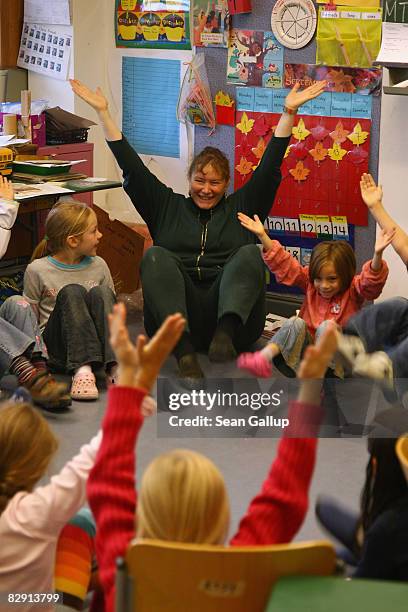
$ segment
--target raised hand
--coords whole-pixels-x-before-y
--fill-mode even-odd
[[[186,321],[180,313],[175,314],[167,317],[149,343],[144,335],[139,335],[137,339],[136,348],[138,356],[139,366],[136,375],[137,385],[149,390],[151,389],[158,375],[162,365],[169,355],[179,340],[184,329]]]
[[[391,244],[395,237],[396,233],[396,228],[394,227],[389,230],[384,230],[380,228],[377,234],[375,243],[374,252],[378,255],[382,255],[383,251]]]
[[[77,95],[86,102],[93,108],[98,112],[106,111],[108,108],[108,102],[102,91],[99,87],[94,91],[89,88],[78,80],[74,79],[70,79],[70,84],[73,91]]]
[[[317,81],[312,85],[302,90],[300,89],[300,85],[296,83],[285,99],[285,104],[287,107],[295,110],[296,109],[306,102],[319,96],[324,90],[327,84],[327,81]]]
[[[323,379],[327,369],[336,351],[338,343],[337,327],[334,322],[330,322],[322,335],[316,344],[308,347],[305,352],[297,373],[297,377],[301,379]]]
[[[11,201],[14,200],[14,191],[13,186],[11,181],[10,181],[5,177],[3,177],[0,173],[0,198]]]
[[[238,218],[242,226],[246,229],[253,233],[259,238],[266,232],[264,226],[257,215],[254,215],[254,219],[248,216],[241,212],[238,212]]]
[[[379,185],[377,186],[372,176],[369,174],[364,173],[361,177],[360,182],[361,195],[363,200],[369,209],[370,208],[382,201],[382,194],[383,196],[382,187]]]
[[[113,312],[108,315],[108,319],[110,334],[110,343],[117,359],[119,367],[133,369],[135,374],[139,364],[139,359],[138,352],[135,345],[131,342],[126,324],[126,309],[123,303],[114,304]]]

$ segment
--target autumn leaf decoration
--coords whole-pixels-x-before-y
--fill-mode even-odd
[[[263,138],[260,138],[256,146],[257,147],[252,148],[252,152],[256,158],[260,160],[262,157],[266,148],[266,146],[265,142]]]
[[[312,135],[315,140],[320,141],[324,140],[329,134],[329,130],[324,127],[323,125],[319,124],[319,125],[314,127],[310,130]]]
[[[259,136],[262,137],[266,135],[271,129],[271,125],[266,121],[264,116],[262,115],[255,123],[254,129],[254,133]]]
[[[335,143],[341,143],[345,142],[347,137],[349,133],[349,131],[344,129],[341,121],[339,121],[336,125],[335,130],[331,132],[330,133],[330,137],[333,141]]]
[[[252,172],[253,167],[252,166],[252,162],[248,160],[244,157],[241,157],[239,164],[235,167],[241,176],[245,176]]]
[[[252,129],[254,125],[255,121],[254,119],[249,119],[246,113],[244,112],[241,118],[241,120],[237,125],[238,130],[239,130],[245,135],[247,135]]]
[[[328,154],[328,150],[323,146],[322,142],[318,141],[313,149],[309,150],[309,153],[317,164],[320,165],[320,162],[324,160]]]
[[[367,138],[369,133],[367,131],[363,131],[360,122],[357,122],[354,127],[353,132],[350,133],[347,137],[353,144],[358,146],[366,141]]]
[[[303,120],[301,118],[296,126],[292,128],[292,133],[295,139],[299,141],[304,141],[311,132],[307,129]]]
[[[328,148],[328,153],[330,158],[337,163],[342,160],[345,155],[347,154],[347,150],[341,148],[341,144],[337,142],[333,143],[333,148]]]
[[[294,177],[294,179],[300,182],[306,180],[307,177],[310,172],[310,170],[304,166],[303,162],[302,161],[298,161],[295,167],[289,170],[290,174]]]

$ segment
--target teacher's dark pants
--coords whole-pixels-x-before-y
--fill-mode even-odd
[[[180,258],[162,247],[154,246],[147,251],[140,266],[144,300],[144,321],[147,334],[152,336],[167,316],[176,312],[182,313],[187,321],[186,331],[190,332],[194,347],[198,350],[203,349],[207,350],[212,339],[219,319],[226,314],[237,314],[242,323],[237,331],[234,343],[238,351],[245,349],[259,338],[264,328],[266,310],[265,303],[265,268],[259,249],[255,244],[241,246],[226,262],[214,280],[210,282],[193,281],[186,271]]]

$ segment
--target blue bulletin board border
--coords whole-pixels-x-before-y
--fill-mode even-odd
[[[305,237],[298,235],[300,234],[277,233],[269,231],[268,234],[271,239],[278,240],[284,247],[296,247],[300,249],[306,249],[310,251],[319,243],[325,240],[337,240],[331,235],[320,235],[316,237]],[[267,291],[281,294],[302,295],[304,294],[299,288],[277,283],[275,277],[275,275],[266,268],[266,277]],[[348,228],[349,235],[347,240],[354,249],[355,231],[355,226],[349,223]],[[308,265],[307,264],[300,262],[304,265]]]

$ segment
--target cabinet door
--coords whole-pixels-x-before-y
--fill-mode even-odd
[[[0,0],[0,69],[15,68],[17,64],[17,61],[23,21],[24,5],[24,0]]]

